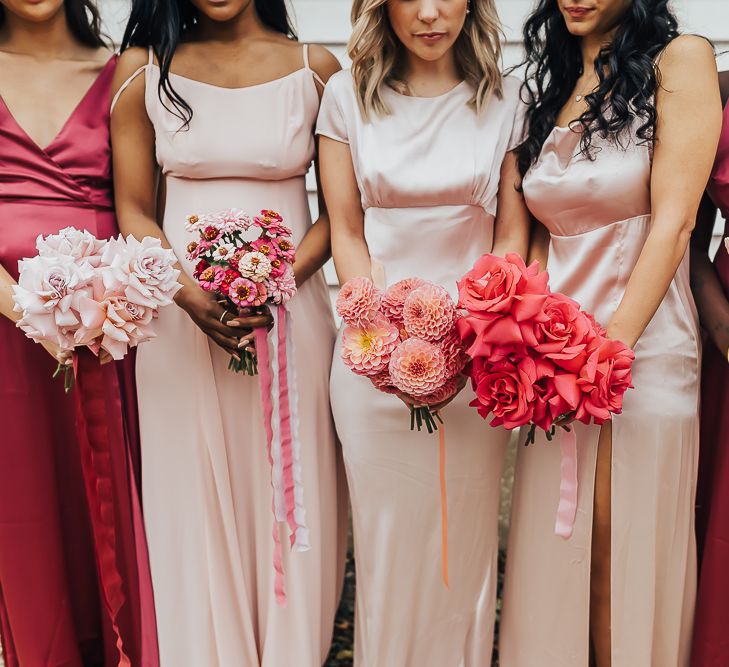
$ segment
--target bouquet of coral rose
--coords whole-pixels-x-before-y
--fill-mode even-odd
[[[159,239],[148,237],[138,242],[134,237],[100,240],[88,232],[69,227],[44,238],[40,235],[36,242],[37,256],[19,261],[19,283],[14,288],[15,310],[23,314],[17,325],[35,342],[52,341],[63,351],[72,352],[79,347],[87,347],[97,356],[108,356],[115,360],[123,359],[129,348],[155,336],[152,325],[159,308],[172,303],[172,298],[181,286],[177,281],[180,272],[174,268],[176,258],[173,252],[162,247]],[[54,376],[65,371],[66,391],[70,389],[73,379],[71,366],[60,364]]]
[[[348,281],[341,289],[336,305],[337,311],[347,326],[343,333],[342,357],[345,363],[355,373],[369,378],[376,388],[387,393],[397,393],[411,405],[411,429],[426,427],[430,434],[438,428],[436,419],[442,421],[435,407],[453,398],[463,386],[459,381],[466,361],[462,344],[456,330],[457,313],[454,302],[444,288],[418,278],[410,278],[396,283],[383,293],[376,288],[370,279],[360,277]]]
[[[503,258],[488,254],[480,258],[459,283],[459,306],[467,312],[456,325],[471,362],[467,368],[477,397],[471,404],[484,419],[493,414],[490,424],[511,429],[528,426],[527,444],[534,443],[536,428],[544,429],[548,441],[553,438],[559,424],[564,430],[561,446],[563,458],[562,500],[560,507],[557,534],[570,536],[576,508],[576,438],[567,423],[573,421],[600,425],[622,411],[623,396],[630,386],[634,352],[620,341],[608,339],[605,330],[573,300],[548,288],[548,273],[539,271],[536,263],[527,267],[521,257],[513,253]]]
[[[265,210],[253,217],[238,209],[230,209],[216,213],[188,216],[187,229],[198,234],[200,239],[192,241],[187,248],[187,258],[195,264],[193,276],[204,290],[215,293],[231,311],[236,312],[243,308],[264,306],[264,304],[285,305],[297,293],[293,269],[295,247],[291,239],[292,231],[283,224],[283,218],[275,211]],[[257,375],[257,359],[251,352],[243,349],[241,359],[231,358],[229,368],[237,372],[245,371],[249,375]]]

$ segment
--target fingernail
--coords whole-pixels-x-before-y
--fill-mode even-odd
[[[250,341],[248,340],[241,340],[238,345],[238,349],[240,349],[250,344]]]
[[[235,320],[232,320],[227,322],[227,325],[231,327],[237,327],[241,326],[241,323],[239,321]]]
[[[236,359],[239,363],[241,360],[240,356],[236,353],[232,353],[232,357]]]

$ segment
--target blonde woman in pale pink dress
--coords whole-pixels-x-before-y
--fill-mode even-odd
[[[174,249],[184,270],[184,285],[173,307],[161,314],[156,327],[158,337],[140,350],[137,366],[141,433],[144,510],[155,596],[162,667],[321,667],[329,650],[342,573],[346,505],[339,501],[336,447],[328,397],[328,379],[335,332],[325,281],[319,270],[329,254],[329,227],[325,209],[312,227],[304,179],[315,153],[314,127],[324,80],[340,66],[324,48],[308,48],[293,41],[283,1],[181,0],[160,5],[141,0],[134,3],[117,77],[118,96],[112,118],[116,196],[122,232],[160,237]],[[185,229],[186,215],[235,207],[252,212],[267,208],[278,210],[293,230],[298,249],[295,271],[300,290],[290,304],[293,323],[304,500],[312,550],[302,553],[283,550],[288,606],[278,606],[274,590],[272,489],[258,379],[227,370],[231,355],[250,344],[250,328],[267,322],[268,314],[230,315],[194,283],[184,249],[194,236]],[[169,41],[176,26],[182,26],[176,40]]]
[[[542,0],[527,24],[528,85],[537,94],[527,113],[527,141],[518,149],[526,203],[539,224],[533,243],[534,254],[550,273],[550,287],[575,299],[607,329],[607,335],[634,348],[633,388],[626,393],[622,412],[602,427],[576,424],[578,497],[573,534],[567,540],[554,534],[560,494],[560,443],[544,439],[518,451],[500,642],[501,667],[687,667],[689,660],[696,581],[694,510],[698,454],[700,339],[697,314],[689,283],[688,241],[716,151],[723,116],[712,47],[698,36],[678,36],[677,21],[665,3],[657,0],[606,0],[589,4]],[[554,52],[564,54],[558,66]]]
[[[482,253],[526,252],[529,220],[517,189],[517,168],[512,153],[519,83],[499,74],[498,20],[492,0],[436,2],[429,0],[357,0],[353,6],[352,71],[339,73],[328,82],[319,118],[322,182],[331,217],[333,253],[340,282],[368,275],[384,287],[414,275],[443,285],[455,296],[456,282]],[[330,395],[343,451],[351,496],[357,575],[354,664],[364,667],[479,667],[490,664],[496,600],[500,476],[509,433],[489,427],[468,404],[473,397],[469,388],[442,410],[446,433],[447,504],[449,515],[449,588],[442,581],[438,436],[409,430],[409,410],[397,397],[380,393],[343,364],[339,345],[335,348]]]

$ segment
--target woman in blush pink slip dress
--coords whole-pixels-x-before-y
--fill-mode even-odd
[[[53,0],[42,3],[2,0],[0,8],[0,412],[0,639],[6,667],[79,667],[120,664],[117,640],[135,667],[157,666],[152,598],[134,470],[139,460],[132,358],[100,367],[104,390],[92,393],[93,404],[115,405],[114,422],[123,430],[118,440],[95,443],[107,449],[89,450],[75,420],[79,388],[65,395],[62,382],[50,379],[61,356],[56,346],[34,344],[14,325],[20,314],[13,311],[12,288],[18,277],[18,260],[36,255],[36,236],[54,234],[71,225],[105,239],[118,233],[113,204],[108,122],[111,85],[117,59],[104,47],[94,6],[84,0]],[[105,497],[89,502],[85,486],[89,480]],[[108,541],[110,524],[114,541]]]
[[[135,1],[120,61],[112,123],[116,191],[121,229],[139,236],[158,235],[175,250],[184,271],[184,285],[173,306],[159,315],[156,339],[140,351],[137,365],[145,513],[158,624],[161,664],[165,667],[319,667],[327,658],[340,589],[345,542],[346,504],[338,498],[338,469],[335,436],[329,405],[328,381],[335,330],[326,284],[320,269],[329,254],[329,228],[325,209],[312,227],[305,178],[315,153],[314,126],[324,79],[340,66],[329,52],[294,42],[283,0],[169,1],[163,10],[144,0]],[[230,356],[247,344],[251,326],[266,325],[266,313],[233,317],[192,280],[193,265],[184,258],[193,234],[185,229],[187,215],[234,208],[256,213],[264,208],[277,210],[292,228],[298,249],[295,270],[299,291],[291,302],[305,511],[312,549],[303,553],[283,549],[287,607],[276,602],[271,479],[258,378],[228,371]]]
[[[686,667],[689,661],[696,581],[694,514],[699,436],[700,339],[697,314],[690,288],[688,242],[719,138],[721,110],[712,46],[697,36],[677,36],[677,22],[664,2],[657,0],[607,0],[586,10],[569,2],[541,0],[526,25],[529,89],[540,91],[528,108],[526,138],[519,150],[526,204],[539,224],[533,251],[550,273],[550,287],[575,299],[607,329],[607,335],[634,347],[633,388],[625,395],[623,411],[603,427],[574,424],[578,449],[578,506],[571,538],[554,535],[560,491],[560,445],[542,438],[518,451],[500,641],[500,664],[504,667]],[[554,69],[554,53],[562,53],[562,68]]]
[[[321,135],[322,182],[331,215],[333,255],[341,282],[367,275],[384,286],[415,276],[443,285],[455,296],[456,282],[483,253],[526,252],[529,220],[516,184],[518,175],[513,154],[519,82],[502,76],[498,67],[498,21],[492,0],[459,0],[455,2],[357,0],[353,6],[352,71],[335,74],[326,88],[316,132]],[[410,430],[408,409],[397,397],[378,392],[367,379],[354,375],[342,361],[340,344],[335,348],[331,382],[331,399],[350,489],[357,574],[354,663],[363,667],[481,666],[490,664],[495,616],[500,480],[509,433],[490,428],[468,404],[473,394],[468,388],[441,412],[445,421],[449,565],[449,587],[442,580],[438,436]]]
[[[729,365],[726,360],[729,349],[729,253],[724,243],[729,236],[729,225],[725,229],[721,244],[712,263],[708,255],[718,207],[725,220],[729,220],[729,72],[722,72],[720,78],[724,102],[724,125],[716,160],[704,202],[701,208],[693,238],[692,258],[692,285],[702,325],[708,335],[704,351],[702,374],[701,442],[699,457],[699,480],[697,506],[697,532],[700,560],[700,572],[692,650],[692,667],[712,667],[729,663],[729,573],[726,568],[729,561]]]

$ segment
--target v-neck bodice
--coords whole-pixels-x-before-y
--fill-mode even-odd
[[[111,163],[109,147],[109,113],[110,89],[117,58],[113,56],[75,108],[57,135],[46,148],[40,148],[15,119],[5,103],[0,98],[0,205],[14,201],[39,202],[109,209],[113,206],[111,183]]]
[[[41,149],[21,127],[4,103],[0,101],[0,264],[16,277],[18,260],[35,254],[35,238],[40,234],[52,234],[67,226],[86,229],[101,239],[118,233],[113,207],[109,118],[111,84],[117,59],[113,56],[71,114],[58,134],[45,149]]]

